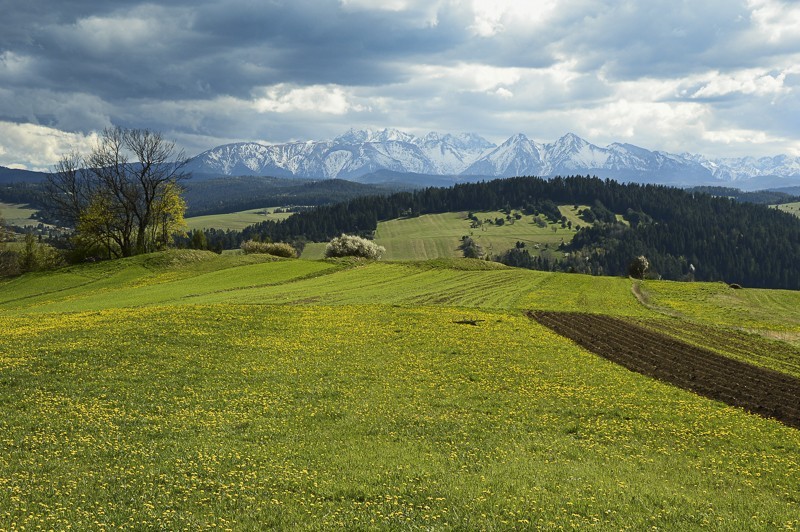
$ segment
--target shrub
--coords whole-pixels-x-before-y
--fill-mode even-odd
[[[639,256],[634,258],[629,265],[629,272],[630,276],[639,279],[643,279],[649,268],[650,264],[648,259],[644,256]]]
[[[18,275],[22,272],[20,268],[19,253],[15,251],[0,249],[0,277]]]
[[[297,258],[297,253],[294,247],[286,243],[268,243],[249,240],[250,241],[243,242],[240,247],[245,254],[259,253],[264,254],[268,254],[281,257],[292,258]]]
[[[468,236],[462,236],[462,242],[459,248],[462,250],[464,258],[472,258],[476,259],[482,257],[482,250],[472,238]]]
[[[352,235],[343,234],[339,237],[333,238],[327,245],[325,251],[325,257],[344,257],[348,256],[361,257],[369,259],[379,259],[385,251],[385,248],[367,239]]]

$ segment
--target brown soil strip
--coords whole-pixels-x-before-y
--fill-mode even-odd
[[[715,400],[767,417],[776,419],[791,427],[800,428],[800,379],[785,374],[732,359],[620,319],[602,315],[538,311],[528,311],[527,316],[587,349],[630,370],[647,375]]]

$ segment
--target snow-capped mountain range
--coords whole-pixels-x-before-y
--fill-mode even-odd
[[[800,185],[800,159],[782,155],[776,157],[711,159],[700,155],[685,153],[679,155],[649,150],[626,143],[613,143],[605,147],[599,147],[571,133],[550,144],[538,143],[521,134],[514,135],[498,146],[475,134],[442,134],[431,132],[421,138],[395,129],[371,130],[352,130],[332,140],[296,142],[282,144],[240,143],[218,146],[189,160],[188,169],[196,174],[219,175],[257,175],[322,179],[336,178],[360,181],[377,172],[439,176],[449,176],[453,182],[483,178],[529,175],[543,176],[589,174],[620,180],[686,186],[716,184],[748,189]]]

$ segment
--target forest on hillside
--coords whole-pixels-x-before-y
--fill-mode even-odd
[[[283,221],[265,221],[238,232],[209,230],[206,235],[210,246],[232,248],[249,239],[295,242],[328,240],[343,233],[370,236],[376,230],[378,221],[445,212],[515,209],[547,215],[550,204],[590,205],[595,223],[582,227],[564,249],[568,256],[560,261],[544,261],[532,256],[524,260],[527,250],[517,250],[513,260],[502,256],[494,258],[519,266],[556,271],[569,271],[602,275],[626,275],[632,258],[643,255],[649,259],[651,274],[667,279],[693,279],[705,281],[723,281],[754,287],[800,289],[800,218],[760,205],[658,185],[623,184],[588,176],[545,178],[519,177],[377,196],[361,197],[299,213]],[[625,221],[619,221],[608,213],[624,214]]]

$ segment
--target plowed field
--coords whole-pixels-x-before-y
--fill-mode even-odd
[[[706,349],[700,348],[620,319],[594,314],[530,311],[529,317],[593,352],[629,369],[766,417],[770,417],[796,428],[800,428],[800,379],[778,372],[722,356]]]

